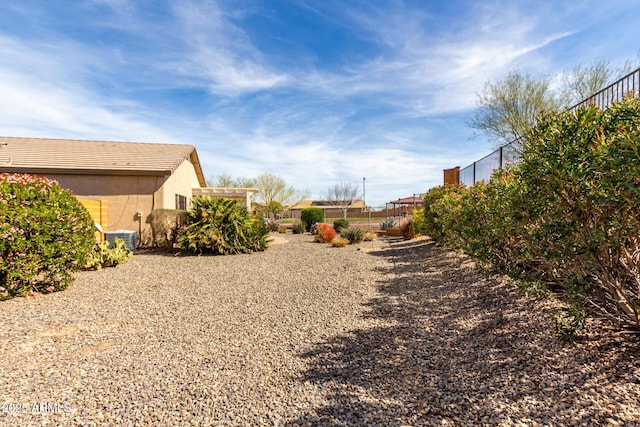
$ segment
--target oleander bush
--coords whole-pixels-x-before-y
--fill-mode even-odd
[[[115,237],[113,247],[110,247],[109,241],[103,241],[95,244],[93,251],[88,254],[85,266],[89,269],[99,270],[105,267],[114,267],[127,261],[133,256],[133,252],[128,248],[123,240]]]
[[[353,228],[352,227],[344,229],[340,232],[341,237],[347,239],[349,243],[354,244],[360,243],[364,240],[365,236],[365,231],[361,229]]]
[[[329,243],[335,238],[337,233],[331,225],[326,223],[320,223],[317,227],[317,233],[315,236],[315,241],[322,243]]]
[[[344,229],[348,228],[350,224],[348,220],[346,219],[337,219],[333,222],[333,226],[335,230],[339,233]]]
[[[151,212],[150,216],[153,240],[153,245],[168,250],[173,249],[175,244],[176,244],[179,230],[186,222],[187,212],[182,210],[166,209],[156,209]]]
[[[310,232],[313,224],[318,223],[324,223],[324,212],[321,208],[311,207],[307,208],[301,210],[301,220],[304,224],[307,232]]]
[[[187,223],[180,231],[178,242],[181,248],[193,253],[222,255],[248,253],[256,251],[264,251],[268,246],[267,238],[269,230],[261,217],[250,215],[245,207],[233,200],[222,198],[215,198],[208,196],[195,196],[192,201],[192,208],[187,215]]]
[[[586,304],[605,311],[614,318],[640,327],[640,98],[629,98],[604,110],[591,106],[560,113],[548,113],[540,116],[522,144],[522,159],[519,165],[497,172],[488,183],[477,183],[473,188],[446,186],[431,189],[425,197],[425,206],[414,223],[416,230],[447,246],[459,248],[497,269],[518,277],[527,277],[563,291],[573,303],[570,313],[559,317],[559,329],[564,337],[573,337],[574,329],[585,325],[579,314]]]
[[[84,267],[85,261],[94,244],[94,222],[88,212],[70,191],[61,189],[57,182],[41,177],[19,174],[0,174],[0,300],[36,292],[49,293],[67,288],[73,279],[73,273]]]

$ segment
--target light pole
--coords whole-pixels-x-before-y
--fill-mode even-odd
[[[371,213],[367,206],[366,201],[366,192],[365,187],[366,179],[367,178],[363,177],[363,199],[365,210],[368,214],[368,227],[370,231],[371,229]]]

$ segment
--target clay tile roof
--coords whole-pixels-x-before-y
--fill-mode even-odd
[[[104,174],[164,175],[172,174],[184,160],[188,160],[194,165],[199,180],[204,187],[204,178],[195,148],[191,145],[78,140],[10,137],[0,137],[0,172],[31,173]]]

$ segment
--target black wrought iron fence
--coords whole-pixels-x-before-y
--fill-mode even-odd
[[[460,183],[467,186],[471,186],[480,181],[488,181],[496,169],[512,164],[516,164],[520,162],[519,147],[520,149],[521,139],[517,139],[501,147],[479,160],[461,169],[459,175]],[[608,108],[612,103],[620,101],[627,95],[640,96],[640,67],[632,72],[591,96],[570,108],[569,112],[582,106],[592,104],[601,109]]]

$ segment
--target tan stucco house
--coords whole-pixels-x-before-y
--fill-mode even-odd
[[[0,137],[0,172],[42,175],[59,182],[61,187],[71,190],[79,199],[102,201],[108,210],[107,224],[103,224],[104,231],[123,230],[137,231],[140,244],[149,244],[151,240],[150,213],[155,209],[188,209],[193,196],[199,194],[246,198],[248,205],[251,194],[258,191],[253,189],[218,189],[206,188],[205,180],[195,147],[191,145],[177,144],[142,143],[33,138]]]

